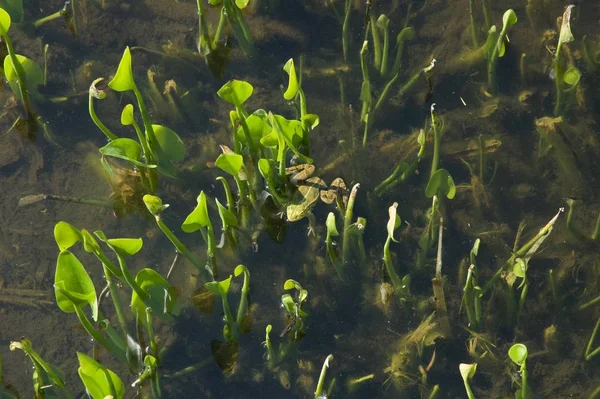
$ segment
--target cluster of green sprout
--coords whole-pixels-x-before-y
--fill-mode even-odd
[[[200,273],[205,300],[221,299],[223,316],[222,340],[210,345],[214,359],[224,373],[234,373],[241,337],[252,329],[250,268],[240,264],[231,271],[220,261],[225,250],[242,251],[263,228],[278,242],[287,223],[307,218],[312,232],[319,226],[311,211],[318,201],[335,206],[324,222],[326,233],[324,241],[327,259],[338,277],[337,283],[356,291],[361,289],[353,280],[366,266],[379,261],[381,268],[380,301],[388,313],[407,308],[423,318],[417,329],[401,338],[385,373],[399,394],[433,398],[443,389],[427,377],[435,360],[435,339],[457,336],[459,325],[469,338],[471,363],[460,363],[459,369],[468,399],[475,398],[472,385],[477,369],[498,355],[494,345],[483,339],[500,326],[515,335],[531,288],[530,260],[539,254],[562,213],[562,208],[528,240],[521,243],[521,226],[510,255],[486,281],[482,275],[482,261],[477,257],[486,240],[477,238],[461,267],[462,295],[458,312],[448,306],[447,276],[443,273],[445,224],[449,219],[449,203],[458,193],[453,176],[442,165],[441,145],[444,122],[433,103],[429,113],[430,128],[419,131],[417,150],[410,161],[401,160],[373,191],[375,203],[388,199],[393,190],[424,169],[423,158],[431,156],[431,165],[419,189],[424,206],[424,223],[418,227],[414,262],[399,262],[393,246],[403,225],[401,215],[405,210],[395,201],[389,207],[381,259],[374,261],[362,242],[368,219],[354,216],[360,185],[356,181],[348,192],[342,180],[329,185],[312,174],[311,135],[320,123],[319,116],[308,112],[307,98],[302,87],[302,75],[291,58],[282,66],[289,79],[282,95],[294,112],[292,119],[261,108],[251,111],[246,107],[254,89],[250,82],[230,79],[216,93],[229,106],[230,143],[220,145],[221,152],[213,165],[227,175],[218,177],[225,199],[223,203],[200,192],[195,206],[179,227],[183,233],[200,233],[207,255],[201,259],[162,218],[168,206],[158,195],[161,176],[177,180],[180,173],[177,164],[187,155],[183,140],[171,129],[151,122],[144,98],[135,82],[130,49],[126,48],[113,78],[107,87],[132,98],[122,109],[120,124],[132,127],[137,139],[116,136],[98,117],[95,107],[107,94],[98,87],[103,78],[95,79],[89,90],[89,115],[109,141],[100,150],[106,174],[114,177],[116,168],[123,160],[139,179],[142,213],[148,213],[176,250],[176,258],[183,255]],[[55,225],[54,236],[59,251],[53,285],[57,305],[64,313],[74,313],[95,344],[127,367],[133,376],[131,385],[139,391],[149,389],[153,398],[162,397],[163,359],[165,349],[155,335],[154,322],[173,323],[180,311],[179,294],[169,278],[148,267],[133,275],[127,262],[143,248],[142,238],[109,238],[101,231],[90,232],[61,221]],[[401,97],[424,75],[428,81],[434,62],[415,72],[398,88],[405,45],[415,37],[415,30],[404,23],[391,50],[388,15],[382,14],[376,19],[367,7],[365,38],[358,54],[362,76],[360,95],[363,148],[377,117],[395,89]],[[286,375],[304,337],[309,333],[308,291],[298,280],[286,279],[280,300],[287,325],[278,340],[271,337],[272,324],[265,329],[265,369],[277,376]],[[212,6],[221,6],[217,28],[211,35],[202,2],[198,0],[199,26],[198,49],[215,75],[219,75],[226,49],[222,41],[225,24],[229,24],[242,50],[251,57],[257,52],[242,12],[248,1],[210,1]],[[0,8],[0,33],[9,51],[2,72],[26,111],[23,121],[37,121],[30,102],[43,70],[28,58],[15,54],[8,35],[12,15]],[[469,2],[474,55],[485,61],[487,94],[498,94],[497,70],[499,60],[506,52],[509,29],[518,22],[514,10],[504,12],[501,31],[490,25],[486,1],[482,2],[488,39],[480,46],[473,1]],[[558,43],[553,59],[556,117],[566,114],[582,74],[563,53],[563,46],[574,40],[570,29],[571,5],[564,11]],[[125,398],[125,385],[120,377],[100,363],[95,349],[91,356],[78,351],[79,377],[92,398]],[[35,352],[29,339],[12,342],[10,350],[21,349],[33,362],[35,395],[43,397],[53,390],[57,396],[71,397],[60,371]],[[562,138],[552,134],[561,118],[548,118],[537,124],[540,140],[555,157],[566,176],[578,168]],[[528,380],[528,351],[526,345],[517,342],[508,349],[508,358],[517,366],[516,397],[527,399],[536,395]],[[570,198],[566,226],[577,242],[595,249],[600,235],[600,216],[591,234],[583,233],[573,220],[577,201]],[[88,270],[73,251],[78,244],[99,261],[106,285],[99,295]],[[334,355],[326,357],[313,397],[327,398],[335,391],[335,379],[325,389],[326,372]],[[412,280],[431,277],[432,304],[410,290]],[[342,45],[345,62],[350,56],[349,30],[350,0],[344,2]],[[600,323],[598,319],[583,356],[588,362],[600,352],[600,347],[594,347]],[[350,393],[374,378],[374,374],[348,379],[347,388]],[[242,279],[236,313],[231,305],[233,278]],[[479,177],[483,184],[484,166],[483,138],[479,137]],[[215,207],[221,222],[221,241],[209,215]],[[548,274],[554,303],[560,302],[552,269]],[[100,303],[111,300],[115,316],[102,314]],[[485,318],[485,309],[502,309],[495,318]],[[129,296],[126,306],[117,285],[125,286]],[[0,393],[18,398],[15,391],[5,386]],[[599,296],[580,306],[582,310],[600,301]],[[193,366],[172,374],[178,376],[193,370]]]

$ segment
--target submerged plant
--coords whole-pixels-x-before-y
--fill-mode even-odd
[[[567,96],[575,89],[579,82],[581,77],[581,73],[577,67],[568,64],[568,58],[561,56],[563,51],[563,46],[575,40],[570,27],[570,21],[572,9],[576,6],[568,5],[563,14],[558,43],[556,49],[553,62],[554,78],[556,91],[555,96],[555,100],[554,115],[557,116],[561,115],[565,112],[567,104]]]
[[[142,183],[147,193],[153,194],[157,191],[158,179],[158,172],[166,176],[175,177],[177,173],[174,169],[172,164],[185,158],[185,147],[179,136],[172,130],[164,126],[152,124],[142,95],[135,82],[133,74],[131,53],[129,47],[125,48],[116,73],[108,85],[111,89],[120,92],[133,92],[143,123],[144,133],[136,122],[133,105],[129,104],[125,106],[121,115],[121,123],[126,126],[132,126],[137,136],[138,141],[128,138],[120,138],[112,132],[107,127],[97,116],[94,106],[94,99],[104,99],[106,94],[95,86],[103,79],[96,79],[89,88],[89,115],[99,129],[105,134],[109,141],[100,151],[105,156],[123,160],[131,164],[132,168],[139,170]],[[102,163],[109,176],[113,176],[114,172],[107,162]]]
[[[527,348],[524,344],[519,343],[512,345],[508,352],[509,357],[519,368],[519,372],[521,376],[521,386],[519,391],[514,395],[519,399],[526,399],[530,397],[529,393],[528,382],[527,362],[528,352]]]
[[[499,32],[494,24],[489,30],[487,40],[484,47],[484,52],[487,63],[487,76],[488,88],[491,92],[495,92],[497,88],[496,71],[498,59],[505,55],[506,48],[506,44],[508,29],[517,22],[517,17],[515,13],[511,8],[504,13],[502,21],[502,30]]]
[[[384,245],[383,252],[383,257],[385,269],[390,280],[395,294],[398,295],[401,301],[405,301],[410,293],[410,281],[411,279],[409,273],[401,278],[396,271],[392,259],[390,248],[391,241],[398,242],[394,237],[394,232],[402,223],[401,219],[397,214],[397,209],[398,203],[396,202],[388,208],[389,218],[387,225],[387,238]]]

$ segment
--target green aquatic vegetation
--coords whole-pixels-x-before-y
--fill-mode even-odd
[[[479,249],[481,240],[478,237],[475,241],[470,253],[468,270],[464,287],[461,306],[465,309],[468,320],[468,327],[477,332],[481,326],[482,309],[481,308],[481,288],[478,284],[478,271],[476,259]]]
[[[113,372],[92,358],[78,351],[77,354],[79,364],[78,373],[89,395],[94,399],[103,399],[109,396],[116,399],[122,399],[125,394],[125,388],[121,379]]]
[[[354,205],[360,184],[356,183],[350,192],[343,219],[342,245],[341,249],[342,257],[342,264],[345,269],[352,261],[352,254],[356,255],[354,261],[360,264],[364,263],[366,257],[364,249],[363,238],[362,234],[366,227],[366,219],[361,217],[356,218],[358,219],[353,224],[354,214]]]
[[[163,211],[169,207],[169,204],[164,204],[160,198],[152,195],[146,194],[143,198],[144,203],[149,211],[154,217],[158,227],[174,246],[179,254],[183,255],[195,266],[202,271],[206,270],[200,261],[185,244],[182,243],[172,231],[164,222],[161,215]]]
[[[15,52],[12,42],[8,34],[12,22],[11,17],[7,11],[0,7],[0,36],[5,43],[8,54],[4,59],[2,73],[7,80],[11,89],[24,108],[24,115],[18,117],[13,126],[23,133],[30,141],[34,141],[37,133],[38,123],[38,118],[32,109],[31,100],[31,96],[35,96],[37,92],[37,87],[43,83],[43,72],[40,66],[32,60]]]
[[[34,393],[36,398],[55,397],[73,398],[74,397],[66,388],[62,371],[55,366],[45,361],[33,348],[32,342],[28,338],[23,338],[19,341],[11,341],[9,350],[14,351],[18,349],[22,351],[32,362],[34,371],[32,375],[33,379],[33,385]],[[14,396],[19,398],[19,395]]]
[[[504,13],[502,21],[503,24],[500,32],[498,32],[496,27],[494,24],[489,30],[487,40],[484,46],[484,52],[487,63],[487,78],[488,88],[491,92],[495,92],[497,89],[496,70],[498,61],[505,53],[506,47],[507,34],[510,27],[514,25],[517,21],[516,13],[511,8]]]
[[[133,106],[130,104],[126,105],[121,115],[121,123],[126,126],[133,126],[139,142],[128,138],[119,138],[107,128],[105,124],[100,121],[94,109],[94,99],[103,99],[106,95],[95,86],[102,80],[96,79],[90,88],[89,101],[89,110],[90,116],[99,129],[108,137],[109,143],[100,149],[101,153],[106,156],[122,159],[132,164],[133,167],[140,169],[141,177],[145,189],[150,193],[155,193],[158,185],[158,172],[169,177],[176,177],[176,172],[173,167],[173,163],[183,160],[185,156],[185,147],[179,136],[172,130],[164,126],[152,124],[142,95],[135,82],[132,67],[132,59],[129,47],[126,47],[121,59],[115,75],[108,84],[111,89],[120,92],[133,92],[143,121],[144,130],[143,134],[135,119]],[[105,161],[104,166],[110,176],[115,175],[111,167]]]
[[[575,89],[581,77],[581,72],[574,66],[567,66],[568,59],[561,57],[564,45],[575,40],[570,27],[570,21],[572,9],[576,6],[568,5],[563,14],[558,43],[556,49],[553,62],[555,88],[556,88],[554,113],[555,117],[564,114],[569,101],[567,97]]]
[[[256,55],[256,51],[253,38],[247,22],[244,17],[243,10],[248,6],[249,0],[209,0],[210,5],[215,6],[221,5],[220,14],[220,18],[217,27],[211,36],[206,19],[205,10],[201,0],[197,0],[197,4],[199,17],[199,36],[197,46],[200,53],[207,57],[207,62],[210,66],[215,64],[218,65],[224,61],[218,58],[219,52],[223,52],[224,48],[218,45],[222,39],[223,31],[227,20],[240,46],[247,55],[252,57]]]
[[[200,231],[207,247],[207,262],[205,267],[206,271],[210,274],[213,280],[217,279],[218,277],[216,254],[216,244],[214,232],[210,218],[208,214],[207,199],[203,191],[202,190],[197,198],[197,204],[195,208],[186,218],[181,227],[184,232],[189,233]]]
[[[239,336],[247,333],[251,330],[252,320],[248,304],[248,296],[250,288],[250,274],[248,269],[242,265],[238,265],[234,271],[234,275],[230,275],[227,279],[220,281],[213,281],[205,284],[205,287],[212,293],[221,298],[225,324],[223,328],[223,336],[226,342],[214,341],[211,345],[213,357],[221,369],[226,373],[232,372],[237,359],[239,347]],[[228,294],[231,282],[234,276],[238,277],[243,274],[244,278],[237,314],[234,317],[228,298]]]
[[[333,355],[329,354],[326,358],[323,364],[317,385],[314,395],[315,399],[326,399],[328,396],[328,392],[324,392],[324,386],[326,375],[327,370],[330,366],[330,362],[333,361]]]
[[[474,395],[470,386],[470,381],[474,376],[476,372],[477,368],[477,363],[467,364],[462,362],[459,366],[459,370],[464,384],[468,399],[475,399],[475,395]]]
[[[93,236],[86,229],[79,230],[66,222],[59,222],[55,227],[55,239],[60,251],[58,257],[54,283],[56,300],[61,310],[67,313],[75,313],[83,327],[94,340],[121,361],[127,364],[133,373],[139,373],[135,386],[149,379],[154,398],[161,398],[160,377],[160,351],[153,332],[153,315],[170,323],[179,312],[178,295],[174,286],[153,269],[145,268],[139,271],[134,279],[127,266],[126,258],[133,256],[141,250],[143,243],[141,239],[129,238],[108,239],[102,231],[96,231]],[[93,253],[102,263],[104,275],[119,325],[120,333],[113,328],[110,321],[99,311],[99,304],[104,294],[97,296],[95,287],[84,266],[69,249],[81,241],[86,252]],[[134,334],[130,333],[124,307],[116,287],[115,277],[126,284],[132,291],[130,303],[132,317],[136,322],[138,332]],[[103,384],[106,391],[108,382],[98,382],[93,379],[103,378],[112,379],[110,372],[104,371],[92,364],[82,365],[87,371],[80,370],[80,375],[86,386],[90,383],[98,387]],[[94,236],[109,247],[117,257],[119,265],[118,269],[106,256]],[[147,332],[150,345],[145,351],[137,341],[143,339],[141,334],[144,327]],[[92,321],[83,310],[89,306],[91,310]]]
[[[397,209],[398,203],[396,202],[390,206],[388,210],[389,217],[387,225],[387,236],[383,250],[383,260],[385,269],[393,287],[395,294],[399,296],[401,301],[405,301],[410,293],[410,275],[406,275],[401,278],[398,274],[394,266],[390,249],[391,242],[398,242],[394,237],[394,231],[399,228],[402,222],[400,217],[397,213]]]
[[[578,202],[577,200],[570,198],[566,200],[569,207],[567,215],[567,219],[566,224],[568,230],[574,238],[583,243],[592,243],[597,242],[600,235],[600,212],[599,214],[594,228],[591,234],[586,234],[577,226],[575,224],[573,220],[573,216],[575,211],[576,205]]]
[[[360,62],[363,80],[359,99],[362,103],[361,120],[364,124],[362,144],[365,148],[369,132],[376,120],[376,116],[384,104],[386,104],[392,92],[392,88],[396,85],[401,75],[401,68],[404,51],[405,43],[413,39],[415,35],[414,28],[406,27],[400,31],[396,38],[396,44],[394,50],[389,49],[389,18],[383,13],[376,22],[372,14],[367,31],[367,36],[370,31],[373,49],[373,58],[368,57],[369,42],[368,37],[364,40],[360,53]],[[400,88],[399,95],[403,95],[416,83],[420,76],[425,75],[433,68],[435,60],[430,65],[420,70],[409,78]],[[373,93],[376,85],[381,87],[379,95],[374,98]],[[389,66],[389,61],[392,50],[394,55],[392,67]],[[370,69],[376,70],[376,76],[371,77]],[[380,43],[380,34],[384,35],[384,44]]]
[[[288,325],[282,334],[283,336],[286,332],[290,339],[290,340],[296,342],[301,340],[306,335],[305,324],[305,320],[308,315],[308,313],[303,309],[308,297],[308,291],[301,286],[301,284],[294,280],[290,279],[285,281],[283,288],[287,291],[294,290],[296,295],[292,296],[289,292],[282,295],[281,300],[283,307],[287,314],[288,321]]]
[[[511,360],[519,367],[519,372],[521,376],[521,386],[519,390],[515,393],[515,397],[519,399],[526,399],[531,397],[530,392],[528,385],[528,378],[527,363],[528,351],[525,345],[520,343],[516,343],[509,348],[508,355]]]

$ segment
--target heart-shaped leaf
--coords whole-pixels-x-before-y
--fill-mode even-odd
[[[146,307],[152,308],[152,314],[169,320],[171,319],[170,315],[178,315],[180,311],[177,291],[174,286],[170,284],[167,280],[154,270],[146,268],[137,273],[135,280],[143,291],[149,294],[149,299],[145,301],[137,295],[134,290],[131,300],[131,307],[138,315],[138,317],[146,324]]]
[[[243,166],[243,156],[235,153],[229,154],[224,153],[219,155],[215,162],[215,165],[225,172],[235,177],[237,177]]]
[[[443,169],[438,169],[431,177],[426,188],[426,193],[427,198],[431,198],[435,195],[444,196],[450,199],[454,198],[456,191],[454,180],[447,170]]]
[[[138,142],[132,139],[126,138],[118,138],[107,143],[104,147],[100,148],[100,152],[104,155],[125,160],[136,166],[147,168],[153,168],[157,165],[147,165],[141,161],[142,157],[142,148]]]
[[[156,137],[158,148],[159,158],[162,164],[163,161],[170,162],[177,162],[182,161],[185,157],[185,145],[179,136],[172,129],[159,125],[152,125],[155,137]]]
[[[217,94],[220,98],[237,107],[243,105],[252,94],[253,92],[253,86],[249,83],[245,81],[235,80],[231,80],[225,84],[218,90]]]
[[[26,90],[31,93],[36,92],[38,87],[43,84],[43,71],[39,65],[34,61],[20,54],[16,54],[16,57],[22,68],[25,74],[26,86]],[[20,97],[20,93],[18,83],[18,77],[10,57],[8,54],[4,60],[4,73],[13,93]]]
[[[122,113],[121,114],[121,124],[125,126],[133,125],[134,121],[134,109],[132,104],[127,104],[123,109]]]

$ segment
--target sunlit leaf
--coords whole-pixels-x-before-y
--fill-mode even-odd
[[[152,168],[157,166],[155,165],[147,165],[141,161],[142,159],[142,147],[137,141],[127,138],[118,138],[107,143],[104,147],[100,148],[100,152],[104,155],[125,160],[136,166]]]
[[[176,132],[171,129],[164,126],[152,124],[152,126],[158,145],[159,159],[162,164],[163,161],[172,162],[177,162],[182,161],[185,157],[185,146],[183,142]]]
[[[170,206],[167,204],[163,204],[162,199],[156,196],[146,194],[143,198],[144,203],[151,214],[156,216]]]
[[[11,16],[7,10],[9,8],[1,6],[6,2],[6,0],[2,0],[0,3],[0,35],[4,36],[5,35],[6,35],[10,28],[11,24]]]
[[[238,221],[236,215],[224,206],[222,205],[218,199],[215,199],[216,202],[220,218],[221,218],[222,222],[225,227],[235,227],[238,225]]]
[[[397,214],[397,209],[398,203],[394,202],[388,209],[389,219],[387,224],[387,228],[388,236],[392,241],[398,242],[394,238],[394,230],[398,228],[401,224],[401,218]]]
[[[243,156],[235,153],[231,154],[226,154],[224,153],[219,155],[215,162],[215,165],[225,172],[235,177],[237,177],[243,165]]]
[[[98,313],[98,308],[96,291],[93,283],[86,270],[77,257],[67,250],[59,252],[54,282],[55,290],[55,297],[58,305],[61,310],[66,313],[71,313],[75,312],[75,307],[80,307],[88,303],[92,310],[93,319],[97,321]]]
[[[231,274],[228,278],[219,282],[215,281],[210,282],[205,284],[205,287],[212,292],[217,295],[222,296],[226,296],[228,292],[230,287],[231,281],[233,277]]]
[[[140,251],[143,245],[143,240],[140,238],[119,238],[115,239],[109,239],[105,241],[119,256],[126,257],[132,256]]]
[[[71,248],[73,245],[82,240],[82,236],[80,231],[69,223],[63,221],[59,221],[55,226],[54,231],[54,238],[60,251],[65,250]]]
[[[563,81],[567,84],[573,87],[577,85],[579,82],[581,78],[581,73],[578,68],[574,67],[571,67],[564,72],[563,77]]]
[[[508,9],[503,15],[503,29],[505,29],[517,23],[517,16],[513,9]]]
[[[129,47],[126,47],[123,54],[118,67],[115,75],[112,80],[107,85],[112,89],[119,92],[129,91],[134,89],[135,85],[132,68],[132,62],[131,55]]]
[[[34,61],[20,54],[16,54],[16,58],[21,65],[24,73],[25,73],[26,89],[29,93],[37,92],[37,87],[43,84],[43,71],[39,65]],[[5,76],[13,92],[20,98],[17,73],[14,69],[10,56],[8,54],[4,60],[4,70]]]
[[[117,399],[123,398],[125,393],[125,388],[123,382],[116,374],[99,363],[92,358],[80,352],[77,352],[79,363],[78,373],[89,395],[94,399],[103,399],[110,397]]]
[[[294,99],[299,89],[299,85],[297,77],[294,62],[292,57],[286,63],[283,68],[283,69],[289,76],[287,88],[283,95],[284,99],[288,101]]]
[[[127,104],[123,109],[122,113],[121,114],[121,124],[125,126],[133,125],[134,121],[134,109],[132,104]]]
[[[191,233],[208,226],[210,223],[210,221],[208,213],[206,196],[202,190],[197,198],[197,205],[193,211],[189,214],[183,223],[181,227],[182,230],[187,233]]]
[[[522,366],[526,360],[528,356],[528,352],[527,347],[523,344],[518,343],[511,346],[508,352],[509,357],[516,365]]]
[[[235,80],[231,80],[225,84],[218,90],[217,95],[222,99],[237,107],[243,105],[246,101],[253,93],[253,86],[249,83],[245,81]]]
[[[167,280],[154,270],[146,268],[139,271],[136,276],[135,280],[144,292],[149,293],[149,299],[145,301],[137,295],[134,290],[131,299],[131,308],[136,312],[141,320],[146,324],[146,307],[151,307],[153,315],[171,320],[169,315],[175,316],[179,314],[180,309],[177,291],[174,286],[170,284]]]

